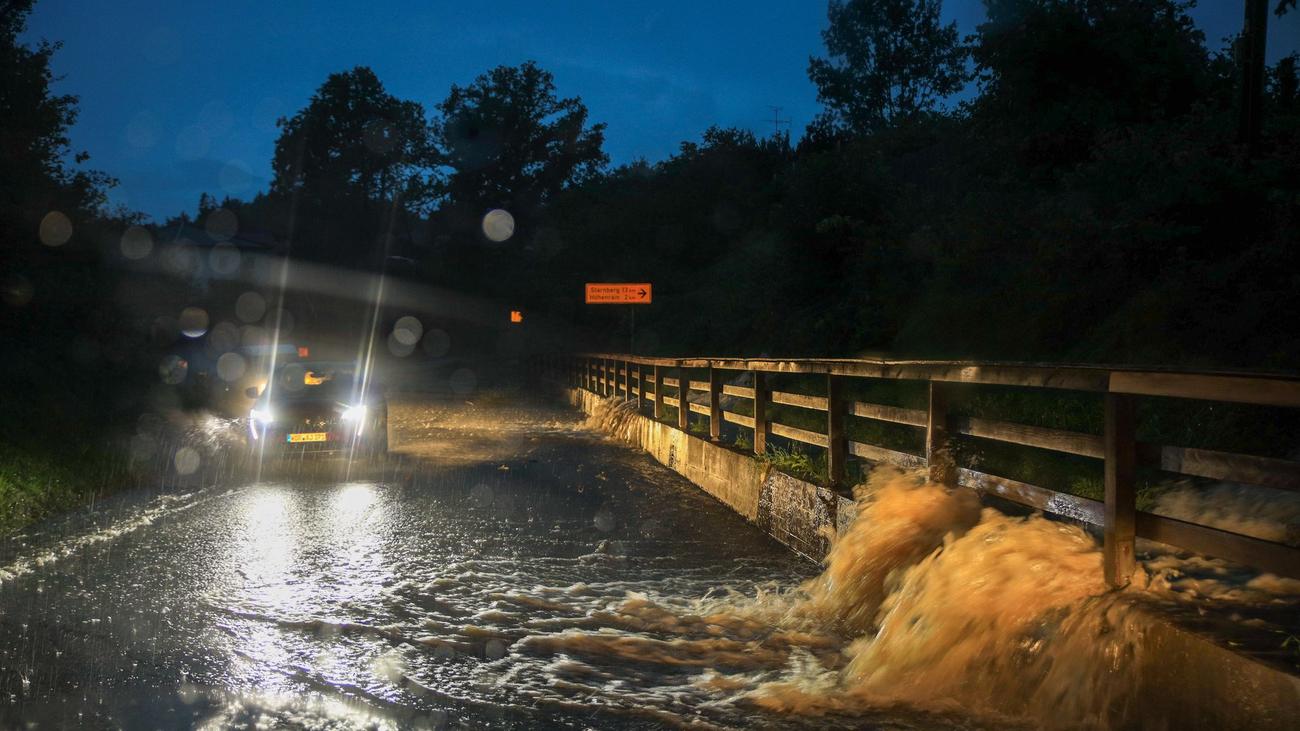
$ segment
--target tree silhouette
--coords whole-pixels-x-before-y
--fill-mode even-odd
[[[433,198],[434,155],[422,105],[390,95],[370,68],[358,66],[350,71],[331,74],[302,111],[277,123],[282,131],[275,146],[271,192],[281,203],[295,206],[301,226],[310,229],[318,222],[331,221],[331,225],[314,232],[312,243],[325,258],[352,259],[358,242],[374,242],[377,236],[389,235],[394,214],[417,214],[426,210]]]
[[[557,98],[552,74],[530,61],[516,67],[501,65],[478,77],[472,84],[462,87],[453,85],[446,99],[438,107],[444,118],[436,130],[443,163],[450,171],[444,190],[448,204],[472,216],[491,208],[506,208],[517,218],[530,216],[536,208],[564,188],[591,177],[609,161],[602,149],[605,124],[587,125],[588,111],[579,97]]]
[[[312,98],[308,106],[290,118],[277,122],[282,131],[275,147],[272,190],[281,194],[297,194],[314,199],[334,201],[351,198],[391,203],[396,201],[413,211],[429,203],[431,192],[429,172],[433,161],[423,109],[417,102],[400,100],[388,93],[374,73],[368,67],[358,67],[346,72],[331,74]]]
[[[824,118],[815,123],[814,127],[841,127],[860,133],[875,130],[935,109],[943,98],[959,91],[966,81],[965,51],[960,44],[955,23],[940,23],[941,0],[831,0],[828,8],[829,26],[822,34],[830,58],[810,58],[808,74],[818,90],[818,99],[825,105]]]

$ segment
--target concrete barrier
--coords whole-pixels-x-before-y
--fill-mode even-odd
[[[680,474],[774,538],[809,560],[820,562],[829,549],[829,536],[846,527],[852,520],[854,503],[830,490],[782,473],[754,459],[752,455],[727,448],[631,411],[618,416],[619,435],[652,455],[656,460]],[[608,400],[584,390],[567,389],[568,402],[592,417],[612,407]]]

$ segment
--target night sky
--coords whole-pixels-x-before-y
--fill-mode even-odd
[[[781,105],[797,136],[817,110],[814,88],[805,75],[809,55],[823,53],[819,34],[825,24],[825,3],[818,0],[752,0],[633,3],[499,0],[493,3],[441,2],[225,2],[221,3],[143,2],[88,3],[83,0],[38,0],[25,38],[64,42],[54,61],[58,91],[80,96],[80,118],[72,134],[74,149],[90,152],[91,165],[121,180],[111,199],[159,219],[193,209],[201,192],[247,198],[266,187],[278,117],[298,111],[329,73],[364,64],[373,68],[392,94],[422,103],[427,111],[444,98],[451,83],[465,84],[490,67],[533,59],[554,73],[560,95],[583,97],[594,121],[608,122],[606,149],[616,164],[642,157],[654,161],[672,154],[682,140],[695,139],[711,124],[745,127],[764,135],[772,130],[772,105]],[[1241,0],[1205,0],[1192,14],[1213,44],[1241,28]],[[1270,15],[1269,62],[1300,47],[1300,12],[1279,19]],[[982,2],[948,0],[944,11],[967,34],[983,18]]]

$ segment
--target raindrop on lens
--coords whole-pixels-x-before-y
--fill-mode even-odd
[[[175,385],[184,381],[186,377],[188,369],[188,363],[184,359],[177,355],[172,354],[164,357],[160,363],[159,368],[159,373],[163,382],[170,385]]]
[[[219,377],[226,382],[233,382],[238,380],[244,373],[246,369],[246,361],[240,354],[232,352],[227,352],[219,357],[217,363],[217,369]]]
[[[42,243],[48,246],[55,247],[62,246],[72,237],[73,228],[70,219],[60,211],[49,211],[40,222],[39,231],[39,237]]]
[[[446,332],[440,329],[433,329],[426,332],[423,337],[421,345],[425,353],[431,357],[438,358],[448,354],[450,347],[450,337]]]
[[[405,357],[411,354],[414,349],[414,345],[403,344],[399,339],[397,332],[389,333],[387,340],[387,347],[392,354],[397,357]]]
[[[396,338],[401,344],[412,346],[418,342],[423,332],[423,327],[421,322],[417,318],[408,315],[398,319],[394,326],[393,333]]]
[[[266,312],[266,300],[257,292],[249,291],[240,295],[236,300],[235,309],[237,317],[243,322],[250,323],[259,321]]]
[[[131,260],[139,260],[148,256],[152,251],[154,244],[151,233],[142,226],[130,226],[123,234],[120,244],[120,249],[124,257]]]
[[[182,312],[179,319],[179,324],[182,334],[191,338],[197,338],[203,336],[207,331],[209,323],[209,318],[206,311],[198,307],[187,307]]]
[[[496,660],[501,658],[505,655],[506,647],[502,641],[495,639],[487,640],[485,647],[485,657],[489,660]]]
[[[299,364],[294,363],[286,366],[282,371],[279,386],[289,391],[295,392],[303,390],[305,387],[306,368]]]
[[[476,386],[477,382],[475,372],[467,368],[460,368],[452,372],[450,379],[450,387],[455,394],[463,396],[472,393]]]
[[[613,514],[609,510],[601,509],[594,517],[593,522],[596,528],[603,532],[610,532],[615,526],[615,520]]]
[[[201,458],[198,452],[194,449],[190,447],[182,447],[176,453],[173,460],[177,473],[183,475],[193,474],[198,468],[201,462]]]
[[[239,345],[240,337],[240,332],[238,327],[232,323],[223,321],[213,327],[208,336],[208,345],[213,352],[220,354],[233,350]]]
[[[209,256],[209,264],[213,272],[223,275],[230,275],[238,270],[240,262],[240,254],[237,248],[227,243],[221,243],[213,247]]]
[[[502,209],[492,209],[484,217],[482,223],[482,229],[485,236],[493,242],[503,242],[511,238],[515,229],[515,223],[513,217],[509,212]]]
[[[268,343],[268,338],[266,330],[260,326],[252,325],[245,325],[241,330],[240,343],[243,348],[261,347]]]

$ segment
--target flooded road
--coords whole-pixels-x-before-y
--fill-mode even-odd
[[[1146,562],[1141,587],[1113,593],[1104,586],[1097,542],[1079,527],[1032,516],[1013,517],[980,505],[973,493],[927,483],[917,475],[878,469],[861,489],[859,519],[837,540],[824,570],[800,559],[675,473],[603,434],[570,410],[487,392],[472,401],[409,395],[390,404],[393,455],[383,465],[324,461],[264,466],[260,478],[197,480],[192,486],[125,494],[91,512],[69,514],[6,540],[0,550],[0,728],[374,728],[697,728],[888,729],[1133,727],[1148,625],[1137,604],[1220,608],[1240,627],[1289,610],[1300,583],[1262,577],[1230,583],[1222,566],[1163,558]]]
[[[628,624],[639,620],[625,605],[664,606],[689,614],[700,601],[730,591],[753,595],[763,587],[793,584],[816,570],[650,458],[582,430],[579,416],[562,409],[416,401],[392,406],[395,458],[382,470],[360,467],[343,477],[338,462],[266,471],[259,482],[192,489],[161,496],[127,496],[92,516],[66,516],[7,543],[0,564],[0,719],[2,727],[70,728],[301,727],[310,728],[655,727],[693,724],[748,725],[736,707],[712,707],[699,662],[676,662],[662,649],[675,640]],[[740,643],[733,664],[753,667]]]

